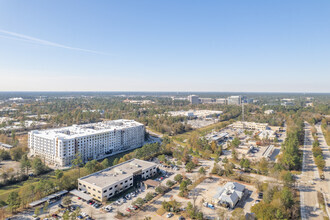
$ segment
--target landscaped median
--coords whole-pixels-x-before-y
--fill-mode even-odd
[[[320,172],[320,175],[323,176],[323,170],[325,166],[325,159],[324,159],[322,150],[319,143],[318,138],[316,134],[316,130],[315,127],[312,127],[312,135],[314,140],[313,143],[312,151],[314,159],[314,161]]]

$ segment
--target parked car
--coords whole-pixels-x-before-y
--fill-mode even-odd
[[[168,218],[170,218],[175,215],[173,213],[169,213],[165,216]]]
[[[126,209],[127,212],[131,212],[131,209],[129,208]]]
[[[86,217],[87,215],[84,211],[83,213],[82,211],[81,216]]]

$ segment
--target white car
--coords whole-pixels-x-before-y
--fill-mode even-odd
[[[173,213],[169,213],[165,216],[168,218],[171,218],[174,214]]]

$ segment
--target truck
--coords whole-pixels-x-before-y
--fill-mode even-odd
[[[204,202],[203,205],[204,206],[208,208],[215,209],[214,205],[210,203],[206,202]]]

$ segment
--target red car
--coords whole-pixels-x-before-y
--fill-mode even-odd
[[[131,209],[129,208],[126,209],[127,212],[131,212]]]
[[[133,207],[136,209],[140,208],[139,207],[135,205]]]
[[[82,198],[78,197],[78,201],[79,200]]]

